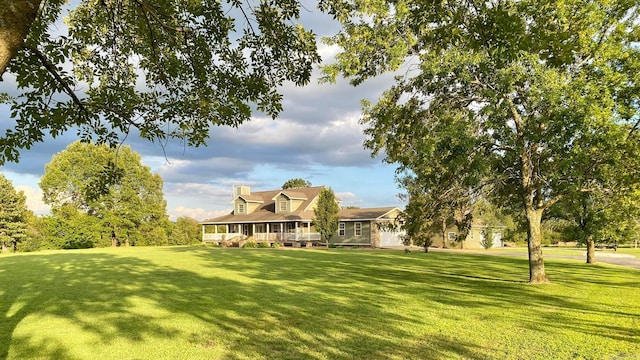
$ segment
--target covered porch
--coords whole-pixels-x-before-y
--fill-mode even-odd
[[[203,243],[216,243],[222,246],[240,246],[247,242],[251,242],[277,244],[281,246],[310,246],[320,241],[320,234],[316,232],[311,221],[273,221],[269,222],[235,223],[202,224],[202,239]]]

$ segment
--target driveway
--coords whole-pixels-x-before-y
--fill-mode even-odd
[[[605,263],[640,269],[640,258],[634,257],[633,255],[618,253],[611,251],[598,251],[596,254],[596,262]],[[502,256],[527,257],[527,253],[506,250],[494,251],[488,252],[484,250],[470,250],[433,248],[429,248],[429,251],[444,252],[459,252],[471,254],[478,254]],[[586,250],[582,251],[582,255],[571,255],[545,254],[543,247],[543,258],[553,258],[570,259],[586,261]]]

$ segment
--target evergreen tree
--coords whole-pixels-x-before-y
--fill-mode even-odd
[[[15,190],[12,183],[2,174],[0,174],[0,237],[1,253],[9,252],[10,249],[15,252],[17,248],[18,243],[25,239],[27,227],[25,217],[27,212],[26,203],[26,199],[23,192]]]
[[[314,224],[321,238],[321,242],[326,243],[328,246],[330,240],[336,233],[338,229],[339,219],[339,207],[332,189],[330,188],[323,188],[320,192],[316,207],[314,210]]]

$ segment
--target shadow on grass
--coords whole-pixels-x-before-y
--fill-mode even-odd
[[[70,332],[69,336],[84,336],[106,350],[120,342],[142,343],[152,338],[169,342],[185,336],[194,348],[224,348],[222,359],[260,358],[297,359],[331,358],[336,359],[357,358],[382,359],[391,357],[410,358],[441,358],[448,354],[471,358],[484,358],[483,352],[473,344],[452,341],[448,336],[435,336],[405,347],[399,346],[402,339],[411,336],[405,328],[416,320],[384,312],[379,305],[385,298],[354,298],[347,275],[342,283],[314,286],[322,275],[319,271],[326,263],[312,263],[308,266],[283,252],[273,253],[276,261],[262,262],[246,253],[213,254],[208,250],[199,254],[206,258],[217,255],[212,266],[222,269],[241,270],[249,279],[232,280],[226,276],[203,276],[197,273],[133,256],[96,252],[75,252],[16,256],[0,259],[0,281],[8,285],[1,291],[0,304],[0,358],[31,358],[64,359],[83,358],[65,342],[56,337],[34,336],[37,329],[17,330],[27,317],[36,318],[47,326],[46,318],[54,318],[80,329],[82,334]],[[203,325],[187,334],[161,320],[184,317],[195,317]],[[136,307],[137,298],[150,302],[165,315],[147,314]],[[117,354],[93,353],[96,358],[120,358]],[[149,358],[150,354],[137,354],[136,358]],[[362,277],[366,275],[358,273],[351,276]],[[268,279],[279,279],[277,284]],[[64,334],[67,329],[56,329]],[[191,252],[202,251],[192,247]],[[342,276],[334,274],[331,279]]]
[[[430,309],[451,306],[472,310],[492,307],[514,312],[523,305],[552,310],[537,318],[515,317],[523,324],[551,334],[559,321],[579,332],[594,334],[604,325],[570,320],[571,311],[630,315],[593,304],[583,304],[575,299],[557,297],[526,284],[528,271],[526,259],[508,258],[495,259],[480,255],[428,254],[406,256],[400,252],[298,251],[261,249],[215,249],[200,247],[173,247],[152,250],[169,258],[161,261],[152,256],[142,257],[133,252],[76,252],[28,255],[0,258],[0,282],[11,285],[0,291],[0,358],[33,358],[35,353],[50,359],[72,359],[76,352],[63,342],[50,338],[36,339],[16,330],[27,317],[55,317],[70,322],[108,349],[121,341],[141,343],[154,339],[169,342],[182,340],[186,346],[219,351],[210,358],[233,359],[256,358],[288,359],[491,358],[493,349],[450,333],[429,333],[428,337],[416,339],[426,333],[414,330],[428,327]],[[604,274],[564,263],[553,263],[554,271],[570,272],[565,283],[578,285],[585,274],[603,283],[617,272],[601,268]],[[637,328],[612,325],[604,330],[613,339],[639,335]],[[197,319],[197,325],[187,330],[171,325],[172,319],[184,317]],[[419,308],[397,309],[406,298],[419,298]],[[147,301],[158,312],[150,313],[139,307]],[[95,354],[96,358],[121,357],[113,354]],[[464,313],[446,315],[464,320]],[[149,358],[150,354],[137,354],[137,358]]]

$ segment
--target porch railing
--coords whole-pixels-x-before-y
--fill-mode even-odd
[[[245,236],[241,233],[204,233],[203,236],[203,240],[204,242],[211,241],[218,241],[231,240],[237,237],[243,238],[241,237]]]
[[[320,241],[320,233],[255,233],[253,238],[257,241]]]

